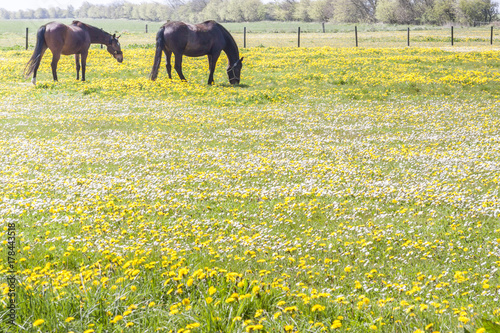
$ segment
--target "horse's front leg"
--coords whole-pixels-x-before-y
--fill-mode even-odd
[[[75,54],[75,59],[76,71],[77,77],[76,75],[76,80],[79,80],[80,63],[80,56],[79,54]]]
[[[56,52],[52,54],[54,55],[53,56],[51,64],[52,69],[53,79],[54,81],[58,81],[57,74],[57,65],[60,58],[60,53]]]
[[[208,85],[212,85],[214,82],[214,74],[216,66],[217,61],[220,54],[219,52],[218,54],[210,55],[208,55],[209,67],[209,72]]]
[[[182,54],[174,54],[175,58],[175,63],[174,67],[179,76],[182,81],[187,81],[184,76],[182,72]]]
[[[82,52],[81,55],[81,63],[82,77],[82,81],[85,81],[86,62],[86,61],[88,54],[88,52]]]
[[[169,52],[165,51],[166,67],[167,72],[169,79],[172,79],[171,72],[172,67],[171,64],[171,58],[172,52]]]

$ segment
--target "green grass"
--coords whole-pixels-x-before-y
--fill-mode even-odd
[[[164,65],[156,82],[147,80],[154,52],[139,34],[130,34],[122,65],[115,62],[107,52],[94,47],[89,57],[86,82],[75,82],[72,56],[61,58],[58,83],[52,83],[49,54],[43,58],[36,88],[20,74],[32,51],[0,49],[1,66],[0,81],[0,222],[16,224],[17,329],[1,321],[0,330],[26,332],[154,332],[158,331],[225,332],[337,332],[474,332],[483,327],[494,333],[500,320],[498,293],[500,287],[499,168],[499,51],[491,50],[459,52],[434,48],[337,48],[251,47],[240,50],[245,59],[241,86],[228,86],[225,72],[226,60],[221,56],[213,86],[207,86],[207,59],[183,59],[187,83],[167,79]],[[0,318],[7,315],[7,249],[4,244],[0,253]],[[0,240],[8,239],[4,228]]]

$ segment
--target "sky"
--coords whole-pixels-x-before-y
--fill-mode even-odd
[[[57,7],[63,9],[67,9],[68,5],[72,5],[76,9],[78,8],[86,1],[92,4],[110,4],[118,1],[116,0],[0,0],[0,8],[3,8],[9,11],[13,11],[31,9]],[[148,2],[157,2],[161,3],[163,1],[143,0],[126,0],[127,2],[137,4]]]

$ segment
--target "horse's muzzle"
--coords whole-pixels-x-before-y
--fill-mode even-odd
[[[123,59],[123,54],[119,53],[121,54],[115,54],[114,56],[116,60],[120,63],[122,63]]]

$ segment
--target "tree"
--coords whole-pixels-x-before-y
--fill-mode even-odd
[[[312,21],[310,14],[311,6],[311,1],[309,0],[300,0],[296,5],[294,9],[293,15],[294,19],[298,20],[299,21],[308,22]]]
[[[76,12],[76,16],[80,18],[85,18],[89,17],[88,14],[88,12],[92,5],[89,2],[85,1]]]
[[[490,0],[460,0],[458,5],[461,15],[461,22],[472,24],[476,21],[483,22],[491,22],[494,17],[498,14],[498,4],[494,3]]]
[[[433,6],[426,11],[422,17],[423,21],[434,24],[444,24],[450,22],[455,22],[457,18],[458,14],[458,3],[454,0],[436,0]]]
[[[356,10],[361,17],[362,17],[362,21],[371,22],[375,22],[375,14],[377,2],[377,0],[350,0],[356,9]]]
[[[75,16],[75,10],[73,6],[71,5],[70,4],[67,8],[65,16],[67,18],[74,18]]]
[[[220,10],[224,5],[224,0],[211,0],[207,5],[202,11],[200,14],[202,20],[209,20],[222,21],[221,13]]]
[[[272,13],[271,14],[274,19],[282,21],[289,21],[293,20],[293,15],[295,8],[296,4],[296,0],[277,0],[273,3],[272,4],[271,9]]]
[[[397,15],[398,4],[397,0],[380,0],[377,5],[375,16],[377,20],[385,23],[394,24],[399,23]]]
[[[334,21],[339,22],[351,23],[364,22],[368,21],[364,12],[359,10],[358,8],[352,0],[336,0],[335,5]]]
[[[335,6],[333,0],[317,0],[312,2],[310,12],[311,20],[319,22],[325,22],[331,20],[334,16],[334,10]]]
[[[10,19],[11,17],[11,13],[8,11],[2,8],[0,8],[0,19]]]
[[[49,13],[47,9],[43,8],[39,8],[34,11],[34,18],[39,19],[44,19],[49,18]]]
[[[243,17],[243,21],[252,22],[264,20],[266,15],[265,11],[265,7],[261,0],[244,0],[240,1],[240,5]]]

